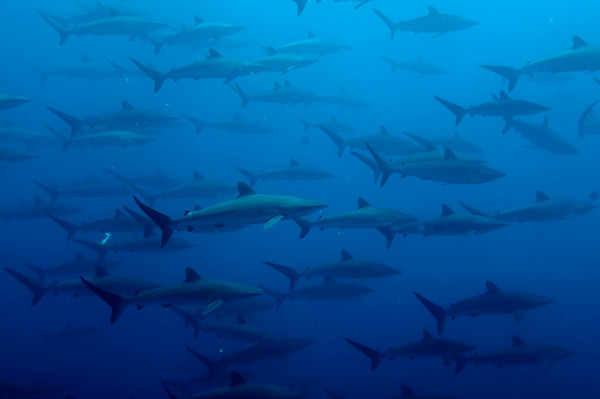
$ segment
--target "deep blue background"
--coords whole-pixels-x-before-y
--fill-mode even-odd
[[[33,102],[2,113],[1,118],[31,129],[45,130],[45,122],[62,129],[61,122],[45,109],[46,104],[79,117],[117,109],[124,98],[139,108],[151,108],[175,114],[185,113],[207,121],[231,118],[234,113],[280,127],[280,133],[259,137],[205,130],[198,136],[183,120],[179,128],[166,130],[151,145],[122,149],[40,150],[41,158],[0,170],[2,207],[14,206],[42,193],[32,179],[68,182],[93,176],[112,181],[103,169],[112,168],[129,176],[162,172],[188,180],[195,169],[210,178],[234,182],[242,180],[234,166],[257,171],[286,166],[291,156],[303,164],[330,171],[336,178],[314,182],[258,181],[257,192],[297,195],[330,203],[323,216],[356,207],[356,197],[363,196],[373,205],[397,209],[419,217],[437,216],[443,202],[463,213],[456,201],[461,199],[488,212],[532,202],[537,189],[552,197],[582,199],[599,187],[599,137],[577,138],[577,117],[597,97],[600,88],[588,74],[573,74],[571,80],[550,84],[521,81],[511,95],[548,105],[550,125],[582,152],[575,157],[559,156],[534,149],[514,132],[501,136],[503,122],[497,118],[466,117],[458,128],[462,135],[485,150],[483,156],[509,176],[497,181],[477,186],[451,185],[392,177],[383,190],[372,183],[372,173],[347,152],[338,160],[335,146],[318,129],[305,132],[297,119],[327,121],[332,115],[356,129],[356,135],[375,134],[383,123],[394,135],[404,130],[430,137],[454,134],[454,116],[432,98],[435,94],[462,105],[481,103],[505,86],[499,77],[479,68],[478,64],[520,65],[570,48],[572,35],[579,35],[592,44],[600,44],[597,22],[600,7],[596,1],[413,1],[377,0],[355,11],[350,3],[311,2],[299,18],[291,1],[128,1],[155,19],[176,26],[192,23],[193,16],[247,26],[246,30],[232,37],[249,45],[223,54],[252,59],[265,54],[254,42],[274,46],[306,37],[307,33],[352,46],[352,51],[326,56],[316,64],[281,77],[269,72],[235,79],[246,91],[263,90],[284,79],[321,94],[336,93],[342,88],[372,104],[367,110],[352,110],[324,104],[289,106],[255,103],[243,110],[238,97],[219,80],[167,82],[158,94],[152,94],[152,80],[142,77],[93,83],[50,77],[43,86],[25,59],[47,69],[77,63],[83,53],[100,62],[107,57],[131,69],[130,56],[165,70],[204,58],[204,51],[190,53],[186,48],[166,47],[155,57],[152,47],[123,37],[71,37],[60,47],[58,36],[35,12],[39,10],[66,17],[80,11],[74,1],[5,1],[0,15],[1,91],[31,97]],[[257,225],[238,232],[210,235],[179,234],[199,245],[190,251],[152,255],[140,253],[109,254],[125,265],[116,272],[170,283],[182,280],[184,267],[194,267],[202,276],[285,289],[288,281],[261,263],[268,260],[299,268],[338,259],[341,247],[356,255],[403,269],[401,277],[365,282],[376,293],[347,302],[289,302],[279,311],[261,315],[252,321],[277,333],[314,339],[317,343],[293,356],[283,368],[276,360],[244,366],[255,374],[254,380],[285,384],[313,380],[312,397],[324,397],[320,383],[351,398],[399,396],[401,382],[420,392],[439,391],[465,398],[534,398],[595,397],[599,395],[598,250],[598,211],[579,218],[549,223],[515,225],[487,235],[465,237],[397,237],[391,250],[377,231],[340,230],[313,231],[300,241],[296,224],[285,221],[266,231]],[[29,307],[30,293],[6,273],[0,274],[0,321],[1,379],[25,384],[42,383],[71,386],[74,397],[165,397],[157,378],[188,379],[205,371],[185,349],[186,344],[214,359],[240,346],[202,333],[196,341],[175,314],[160,308],[128,309],[115,325],[109,325],[109,309],[96,298],[45,297],[36,307]],[[345,343],[345,336],[381,350],[420,338],[421,329],[435,330],[434,320],[414,298],[413,289],[443,305],[483,292],[485,279],[493,281],[501,288],[534,292],[556,298],[555,304],[528,313],[520,325],[509,316],[449,320],[444,336],[470,343],[482,352],[509,346],[512,333],[528,341],[566,346],[578,353],[546,370],[531,367],[500,369],[468,366],[459,376],[437,360],[396,360],[370,372],[368,359]],[[78,252],[96,255],[66,239],[64,232],[50,220],[2,221],[0,232],[1,251],[14,255],[4,265],[20,269],[22,261],[48,267],[70,259]],[[477,27],[432,39],[430,34],[396,33],[395,40],[371,10],[374,6],[397,20],[424,15],[430,3],[443,12],[465,16],[481,23]],[[65,199],[69,203],[84,207],[86,212],[67,218],[77,223],[108,216],[122,205],[134,206],[131,196],[98,200]],[[379,55],[401,60],[423,59],[447,70],[448,74],[423,78],[401,70],[392,74]],[[39,333],[58,331],[68,324],[104,326],[99,333],[71,343],[48,344]],[[207,205],[226,198],[197,201],[157,200],[157,209],[176,216],[196,203]],[[304,135],[311,140],[306,147],[299,143]],[[90,234],[85,239],[100,240],[101,236]],[[527,119],[541,123],[540,115]]]

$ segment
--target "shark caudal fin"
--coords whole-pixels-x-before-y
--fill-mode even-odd
[[[4,267],[4,269],[29,289],[33,294],[33,298],[31,304],[32,306],[38,303],[47,291],[47,287],[40,281],[25,275],[13,269]]]
[[[139,208],[162,230],[161,247],[164,247],[168,242],[175,230],[175,226],[172,220],[169,216],[163,214],[155,210],[144,204],[140,201],[134,195],[134,199]]]
[[[154,204],[157,198],[156,196],[148,191],[141,188],[135,185],[130,183],[129,186],[135,190],[133,191],[135,191],[145,199],[149,206],[154,206]]]
[[[249,171],[245,169],[239,168],[235,168],[236,170],[245,176],[248,180],[250,186],[254,186],[256,183],[258,179],[258,176],[252,172]]]
[[[292,0],[297,6],[297,14],[299,17],[302,13],[308,1],[309,0]]]
[[[350,151],[351,154],[360,160],[364,163],[373,171],[374,175],[374,183],[377,183],[378,180],[381,175],[381,171],[378,166],[376,162],[372,159],[371,159],[364,155],[354,151]]]
[[[62,45],[65,43],[71,33],[67,28],[59,23],[60,19],[49,14],[43,13],[38,11],[38,13],[42,18],[47,23],[59,34],[60,40],[59,44]]]
[[[278,264],[266,261],[262,262],[283,274],[290,280],[290,285],[288,290],[293,291],[300,277],[300,275],[297,271],[292,268]]]
[[[123,312],[127,305],[123,297],[100,288],[92,284],[82,277],[80,277],[81,281],[93,292],[111,307],[111,324],[115,322]]]
[[[438,327],[437,330],[438,334],[442,334],[445,325],[446,315],[445,310],[441,307],[428,300],[416,292],[414,292],[416,297],[426,308],[434,317],[436,319]]]
[[[155,225],[151,220],[144,216],[134,211],[127,206],[123,205],[124,210],[135,220],[144,228],[144,232],[143,237],[149,237],[153,236],[154,232]]]
[[[467,113],[466,109],[456,104],[452,103],[437,96],[434,96],[436,100],[446,107],[448,109],[454,114],[456,118],[455,121],[455,125],[458,125],[462,120],[466,114]]]
[[[364,354],[371,359],[371,371],[375,370],[381,362],[382,358],[382,354],[373,349],[358,343],[347,338],[345,339],[348,343],[356,348]]]
[[[160,378],[161,383],[163,387],[163,388],[167,394],[168,398],[171,399],[178,399],[178,397],[171,391],[167,385],[166,381],[161,377]]]
[[[395,61],[387,57],[383,56],[379,56],[380,60],[381,59],[388,64],[391,68],[391,73],[394,73],[396,70],[398,66],[398,63]]]
[[[305,237],[308,234],[312,227],[312,223],[308,220],[303,218],[294,218],[293,220],[300,228],[301,229],[300,236],[301,239]]]
[[[65,113],[49,106],[45,107],[61,119],[71,127],[71,137],[75,136],[79,133],[83,126],[82,121],[75,117],[71,115]]]
[[[47,216],[60,226],[67,231],[67,240],[71,240],[77,232],[78,230],[78,226],[72,223],[68,222],[64,220],[51,215]]]
[[[279,310],[287,297],[287,294],[276,291],[266,287],[262,285],[258,286],[275,300],[277,304],[276,306],[276,310]]]
[[[184,114],[180,114],[180,116],[187,120],[194,126],[196,130],[196,134],[200,134],[204,127],[205,126],[203,122],[198,119],[188,115]]]
[[[398,27],[396,23],[395,23],[388,17],[380,11],[376,9],[373,9],[376,15],[380,17],[390,30],[390,33],[391,39],[394,39],[395,32]]]
[[[190,348],[191,347],[186,346],[187,350],[199,360],[203,363],[208,370],[208,374],[210,378],[211,377],[214,376],[216,372],[217,372],[219,367],[219,363],[218,362],[207,357],[197,352]]]
[[[391,175],[393,171],[385,160],[367,143],[365,141],[365,146],[375,161],[380,170],[381,170],[382,176],[380,187],[383,187]]]
[[[98,261],[99,263],[103,262],[107,255],[109,250],[109,247],[94,242],[78,239],[73,240],[91,249],[97,253],[98,253]]]
[[[130,60],[145,74],[151,78],[154,82],[154,93],[158,92],[164,83],[165,81],[165,74],[164,74],[145,65],[138,61],[133,58],[129,57]]]
[[[386,247],[388,250],[391,246],[393,242],[395,235],[393,228],[387,227],[381,227],[376,229],[385,236],[386,240]]]
[[[41,182],[36,180],[33,180],[34,183],[45,191],[51,198],[51,202],[54,203],[58,198],[60,194],[59,195],[59,190],[54,186],[50,184]]]
[[[332,131],[322,126],[319,126],[322,131],[329,137],[338,148],[338,158],[342,156],[343,153],[346,146],[346,143],[344,139]]]
[[[583,137],[585,130],[586,121],[592,112],[598,101],[594,101],[591,105],[587,107],[581,115],[578,120],[578,132],[580,137]]]
[[[242,101],[242,107],[246,109],[249,103],[249,98],[246,93],[242,90],[240,86],[236,83],[235,86],[229,83],[228,82],[228,86],[239,96]]]
[[[465,366],[467,363],[467,359],[465,356],[461,355],[455,355],[452,359],[456,364],[455,373],[459,373]]]
[[[194,338],[197,338],[200,330],[200,327],[198,322],[194,316],[188,312],[176,306],[170,305],[165,306],[170,308],[184,320],[184,330],[191,326],[194,332]]]
[[[505,66],[485,65],[479,65],[480,67],[488,70],[500,75],[508,80],[509,88],[509,92],[511,92],[517,84],[520,74],[518,70],[510,67]]]

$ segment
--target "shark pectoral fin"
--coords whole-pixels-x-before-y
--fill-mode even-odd
[[[519,323],[523,320],[525,314],[524,310],[520,309],[519,309],[514,312],[513,311],[513,316],[516,322]]]
[[[219,307],[221,305],[225,302],[224,301],[223,299],[218,299],[208,304],[206,308],[203,310],[202,315],[204,316],[209,314]]]
[[[267,222],[263,227],[263,229],[267,229],[273,226],[280,221],[284,219],[284,216],[282,215],[276,215],[267,221]]]

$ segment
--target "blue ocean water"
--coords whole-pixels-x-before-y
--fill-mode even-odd
[[[162,36],[193,25],[194,17],[246,27],[242,31],[195,49],[165,45],[156,56],[150,40],[145,37],[72,35],[60,46],[59,36],[39,13],[66,18],[100,8],[96,1],[6,1],[0,17],[2,64],[0,92],[27,97],[32,101],[0,112],[8,124],[50,134],[47,125],[68,136],[68,126],[45,107],[49,106],[79,118],[119,110],[123,99],[137,108],[173,115],[178,121],[151,134],[154,141],[140,146],[116,147],[74,146],[63,152],[59,141],[47,148],[2,142],[0,146],[36,152],[36,159],[0,165],[0,213],[32,203],[34,198],[51,199],[33,180],[64,184],[95,178],[117,184],[107,169],[132,177],[161,173],[189,182],[195,170],[208,179],[235,183],[246,180],[235,167],[258,172],[288,166],[291,157],[301,165],[328,171],[334,178],[314,181],[260,180],[252,187],[258,193],[291,195],[320,201],[330,206],[305,217],[312,220],[356,208],[360,196],[374,206],[394,209],[424,219],[440,216],[442,203],[464,215],[460,200],[488,213],[533,203],[538,189],[552,198],[584,201],[599,188],[598,135],[577,133],[579,116],[599,95],[596,70],[523,76],[509,96],[546,105],[550,111],[520,118],[539,125],[547,115],[551,129],[579,151],[577,155],[560,155],[537,148],[514,130],[502,135],[503,118],[467,115],[457,127],[452,113],[433,98],[438,96],[465,107],[485,102],[507,88],[507,81],[478,65],[504,65],[516,68],[570,49],[575,34],[594,47],[599,42],[596,1],[412,2],[373,0],[355,9],[356,2],[310,0],[299,17],[292,0],[123,1],[105,4],[113,15],[126,8],[142,18],[168,25],[148,35]],[[327,397],[324,386],[346,399],[399,397],[404,383],[418,393],[441,393],[461,398],[535,398],[598,397],[600,361],[598,310],[598,211],[547,222],[519,223],[485,234],[397,236],[388,250],[383,235],[374,229],[313,228],[303,240],[294,221],[284,220],[267,229],[257,223],[236,231],[207,234],[178,231],[173,236],[195,244],[183,252],[111,252],[105,260],[121,263],[109,273],[173,284],[183,281],[188,266],[204,277],[287,291],[288,279],[262,263],[267,260],[298,269],[339,260],[341,250],[400,269],[402,275],[355,281],[374,290],[366,296],[345,300],[296,300],[247,318],[249,322],[279,335],[310,339],[315,343],[288,356],[232,366],[228,369],[248,373],[247,381],[296,387],[312,398]],[[128,307],[116,323],[110,324],[110,308],[96,296],[46,295],[32,307],[30,290],[4,271],[0,276],[1,363],[0,397],[167,398],[159,379],[188,380],[207,374],[204,366],[187,351],[186,346],[215,360],[248,345],[201,332],[196,339],[177,314],[160,306]],[[518,324],[511,314],[448,319],[442,337],[472,344],[479,354],[510,347],[512,334],[530,343],[563,346],[575,354],[555,362],[500,367],[469,364],[459,373],[438,358],[397,358],[371,371],[369,359],[343,340],[349,338],[380,351],[421,339],[422,329],[436,333],[435,318],[415,299],[414,290],[443,307],[484,292],[486,279],[509,291],[529,292],[551,297],[555,303],[527,312]],[[483,150],[473,155],[507,176],[481,184],[453,184],[393,175],[383,188],[373,182],[373,172],[346,150],[340,158],[332,141],[319,128],[304,129],[299,119],[322,124],[333,117],[354,129],[346,138],[378,134],[382,124],[396,137],[406,131],[428,138],[459,134]],[[224,56],[253,61],[266,55],[261,46],[278,46],[308,38],[309,34],[351,48],[346,51],[322,56],[313,64],[284,73],[257,72],[232,79],[247,93],[270,90],[276,81],[324,95],[339,95],[341,89],[370,105],[360,109],[325,103],[288,105],[252,102],[246,107],[222,78],[169,80],[154,94],[153,83],[128,58],[164,72],[205,59],[211,46]],[[39,218],[2,220],[0,234],[2,265],[36,278],[25,264],[48,268],[82,255],[96,260],[97,254],[67,237],[64,230],[43,214]],[[440,12],[472,19],[479,25],[439,35],[396,31],[394,38],[373,7],[398,22],[427,15],[430,4]],[[131,192],[119,196],[58,198],[57,203],[81,207],[81,212],[60,217],[75,224],[109,217],[124,205],[138,211]],[[35,69],[47,71],[81,63],[82,55],[107,66],[107,58],[130,72],[121,77],[101,80],[49,76],[43,83]],[[182,113],[207,123],[239,118],[278,128],[274,134],[254,135],[205,128],[197,135]],[[172,217],[234,198],[235,192],[211,198],[158,199],[153,208]],[[399,69],[392,73],[380,55],[402,62],[422,60],[447,71],[439,75],[423,75]],[[77,238],[99,243],[111,233],[108,243],[141,237],[140,233],[95,232],[77,234]],[[100,327],[92,334],[60,341],[44,338],[65,330],[67,325]],[[228,384],[226,380],[193,387],[192,394]],[[185,307],[190,311],[202,310],[206,304]],[[315,277],[298,287],[322,282]],[[90,22],[70,23],[67,30]],[[236,321],[204,317],[210,322]]]

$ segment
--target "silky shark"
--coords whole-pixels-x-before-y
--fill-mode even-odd
[[[402,32],[407,31],[415,33],[435,33],[434,39],[448,32],[464,30],[478,25],[478,22],[459,16],[448,14],[440,14],[433,6],[429,6],[429,10],[428,15],[421,17],[396,23],[380,11],[376,9],[372,9],[383,21],[390,30],[392,40],[397,30]]]
[[[537,222],[557,220],[580,215],[588,212],[597,208],[597,205],[588,201],[584,201],[563,199],[552,199],[540,191],[536,191],[536,203],[513,208],[497,212],[493,217],[502,220],[520,222]]]
[[[518,323],[523,319],[525,311],[541,307],[554,302],[553,299],[540,295],[521,292],[507,291],[500,290],[494,283],[486,280],[486,292],[460,301],[445,309],[428,300],[415,291],[414,293],[417,298],[436,319],[438,326],[438,334],[442,334],[445,324],[446,318],[450,317],[454,320],[457,316],[466,315],[472,316],[500,314],[512,314]]]
[[[249,180],[249,185],[253,186],[259,179],[264,180],[280,180],[303,181],[308,181],[328,179],[334,177],[330,174],[317,168],[302,166],[294,159],[290,159],[289,167],[274,169],[259,173],[254,173],[241,168],[235,168]]]
[[[420,56],[417,61],[397,61],[384,56],[379,57],[390,66],[393,74],[397,69],[415,73],[422,76],[433,75],[438,75],[448,73],[443,69],[431,64],[425,63]]]
[[[161,247],[165,247],[174,231],[179,230],[193,231],[197,229],[206,229],[207,225],[218,228],[230,225],[234,226],[265,223],[264,228],[268,228],[285,219],[294,218],[309,214],[317,210],[324,208],[328,205],[315,201],[291,196],[263,194],[258,194],[245,183],[239,182],[238,187],[239,197],[204,208],[187,212],[182,217],[172,218],[157,211],[147,206],[134,197],[135,201],[142,211],[156,223],[162,231]]]
[[[8,94],[4,93],[0,93],[0,110],[2,110],[16,107],[31,101],[29,98]]]
[[[251,135],[257,135],[270,134],[279,131],[279,128],[257,121],[250,121],[242,118],[238,113],[234,113],[233,118],[229,120],[202,121],[188,115],[180,115],[185,119],[189,121],[196,129],[196,134],[200,134],[205,128],[212,130],[226,131],[231,133],[235,133]]]
[[[203,313],[208,314],[219,306],[225,301],[236,298],[255,296],[265,294],[262,290],[233,282],[203,279],[192,268],[186,268],[186,278],[182,283],[150,289],[128,297],[122,297],[106,289],[101,288],[96,284],[83,278],[80,279],[92,292],[98,296],[112,308],[111,323],[115,322],[127,306],[136,304],[138,308],[149,305],[191,305],[208,304]]]
[[[578,72],[594,72],[600,69],[600,46],[592,46],[588,44],[579,36],[573,36],[573,44],[570,49],[539,60],[529,62],[524,66],[517,69],[505,66],[489,65],[480,65],[481,68],[487,69],[500,75],[507,79],[509,84],[509,92],[513,90],[521,75],[533,75],[543,73]]]
[[[341,157],[346,147],[361,149],[367,149],[367,146],[370,146],[379,152],[391,155],[398,155],[402,156],[415,154],[421,152],[423,149],[416,144],[401,137],[395,136],[390,134],[386,127],[382,125],[379,134],[359,137],[353,137],[345,139],[341,137],[326,127],[320,125],[320,128],[332,141],[338,147],[338,157]]]
[[[308,280],[314,277],[350,279],[360,280],[361,281],[366,279],[387,277],[401,273],[401,271],[380,263],[354,258],[347,250],[341,249],[341,259],[338,261],[307,267],[303,271],[298,271],[292,268],[271,262],[265,261],[262,262],[283,274],[290,279],[290,291],[294,289],[301,276]]]
[[[379,352],[375,350],[347,338],[345,340],[364,354],[371,360],[371,370],[375,370],[380,364],[383,359],[388,358],[391,360],[398,358],[406,358],[410,359],[434,357],[441,358],[445,364],[449,364],[451,360],[458,355],[473,351],[475,348],[470,345],[455,341],[435,338],[428,331],[424,330],[422,339],[418,341],[395,347],[391,347],[383,352]]]
[[[575,155],[580,152],[566,140],[550,128],[548,118],[545,116],[541,125],[528,122],[518,119],[509,118],[506,123],[511,128],[519,132],[522,136],[536,147],[552,153],[563,155]]]

